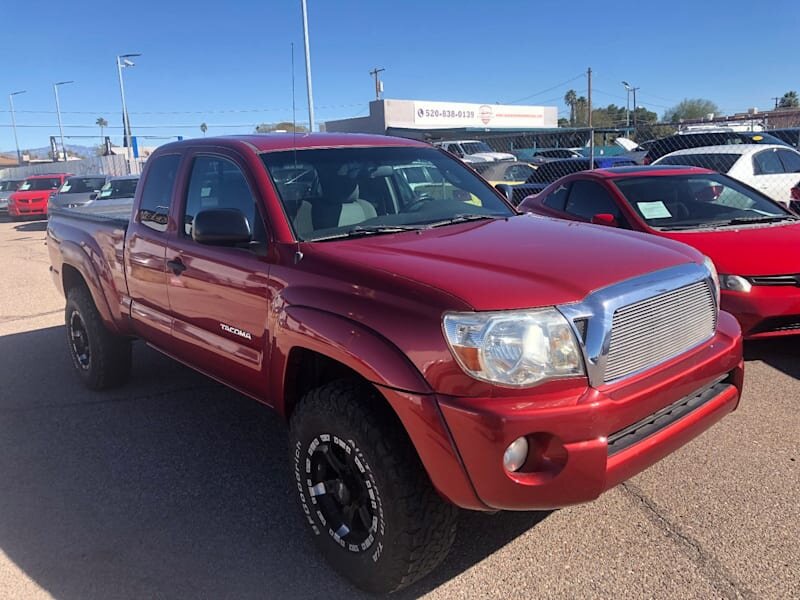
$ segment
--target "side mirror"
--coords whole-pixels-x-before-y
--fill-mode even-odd
[[[91,200],[96,200],[98,196],[99,193],[97,191],[90,193],[89,198]]]
[[[234,246],[249,243],[252,239],[251,229],[246,217],[242,212],[236,209],[210,209],[201,211],[196,214],[192,223],[192,239],[200,244],[223,246]]]
[[[500,183],[495,186],[496,190],[506,198],[508,202],[514,204],[513,199],[513,189],[511,185]]]
[[[607,226],[614,227],[618,227],[618,222],[614,215],[607,213],[600,213],[593,216],[590,223]]]

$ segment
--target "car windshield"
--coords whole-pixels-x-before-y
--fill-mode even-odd
[[[795,218],[790,212],[758,192],[740,184],[730,177],[716,174],[701,174],[619,178],[613,182],[631,206],[651,227],[663,229],[690,229],[775,221]]]
[[[298,239],[310,241],[432,227],[473,219],[486,219],[513,216],[513,212],[484,181],[462,163],[435,149],[423,147],[384,147],[310,149],[264,153],[261,158],[268,170]],[[281,174],[289,167],[300,168],[314,173],[313,179],[300,182],[283,181],[275,174]]]
[[[98,198],[103,200],[121,198],[134,198],[136,187],[138,182],[138,178],[135,179],[127,179],[111,180],[103,185],[98,196]]]
[[[474,154],[481,153],[494,152],[490,146],[484,142],[479,142],[462,142],[461,146],[463,150],[466,154]]]
[[[675,165],[701,167],[723,173],[727,173],[733,166],[736,161],[741,158],[741,154],[723,153],[711,153],[683,154],[669,155],[660,159],[656,164],[663,165]]]
[[[105,177],[73,177],[66,180],[59,190],[59,194],[87,193],[91,193],[97,191],[105,184]]]
[[[58,188],[61,183],[60,178],[38,178],[36,179],[28,179],[20,186],[19,191],[31,191],[54,190]]]

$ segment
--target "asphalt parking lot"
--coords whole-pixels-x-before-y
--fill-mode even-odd
[[[87,392],[72,373],[62,327],[63,301],[50,281],[43,223],[0,221],[0,598],[359,598],[363,596],[330,571],[314,551],[290,492],[285,430],[281,421],[267,409],[137,343],[132,383],[106,394]],[[745,390],[740,409],[692,443],[594,503],[553,512],[463,516],[456,545],[442,568],[396,598],[661,598],[799,598],[800,592],[800,351],[796,340],[749,344]]]

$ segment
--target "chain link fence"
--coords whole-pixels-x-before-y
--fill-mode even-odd
[[[645,123],[630,127],[608,128],[563,128],[538,132],[473,132],[467,135],[448,132],[429,140],[454,154],[477,171],[492,184],[500,187],[516,205],[527,195],[536,194],[565,175],[594,168],[628,167],[639,165],[664,165],[701,167],[724,173],[758,190],[773,200],[788,206],[792,200],[800,200],[800,110],[787,110],[782,114],[756,119],[718,120],[713,122],[671,123]]]

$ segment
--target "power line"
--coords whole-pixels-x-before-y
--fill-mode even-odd
[[[585,77],[585,73],[581,73],[563,82],[558,84],[536,93],[509,102],[509,104],[515,104],[543,94],[556,89],[564,86],[571,82]]]
[[[273,112],[284,111],[288,113],[291,111],[291,107],[273,107],[269,108],[235,109],[200,110],[196,111],[130,111],[130,114],[141,115],[184,115],[195,114],[199,115],[212,114],[231,114],[250,113]],[[61,111],[62,114],[87,115],[110,114],[118,112],[118,108],[114,110],[78,111]],[[365,106],[364,102],[334,105],[323,105],[315,106],[315,109],[323,110],[334,109],[358,107]],[[50,110],[15,110],[16,114],[24,113],[33,114],[56,114],[56,111]],[[9,109],[0,109],[0,113],[10,113]]]

